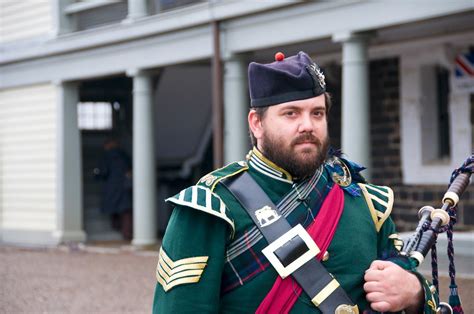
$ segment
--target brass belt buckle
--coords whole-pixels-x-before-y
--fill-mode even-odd
[[[359,311],[357,305],[351,306],[352,305],[342,304],[338,306],[335,311],[335,314],[359,314]]]

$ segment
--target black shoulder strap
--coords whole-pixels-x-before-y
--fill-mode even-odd
[[[311,250],[311,246],[316,244],[310,237],[310,242],[305,238],[304,233],[309,236],[301,225],[293,228],[263,190],[248,173],[244,172],[240,175],[222,181],[222,183],[240,203],[247,212],[270,245],[262,251],[282,277],[281,268],[285,270]],[[337,309],[344,305],[344,309],[353,308],[353,312],[348,311],[343,313],[358,313],[357,308],[336,280],[315,257],[316,253],[291,273],[293,277],[312,300],[315,305],[324,313],[337,313]],[[298,227],[299,231],[291,232]],[[277,257],[272,262],[272,256]]]

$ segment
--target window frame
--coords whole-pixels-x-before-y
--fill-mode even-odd
[[[454,65],[455,55],[463,51],[441,43],[431,45],[420,46],[400,54],[400,75],[401,79],[400,90],[400,109],[401,155],[403,179],[403,184],[447,184],[452,171],[459,166],[472,152],[472,148],[470,113],[470,93],[459,89],[454,85]],[[437,64],[450,70],[450,80],[449,109],[450,156],[445,160],[436,160],[428,162],[423,161],[422,153],[423,145],[422,139],[423,95],[421,70],[423,66]]]
[[[77,124],[79,131],[94,132],[109,132],[113,130],[114,128],[114,104],[110,102],[104,101],[85,101],[81,102],[77,102]],[[103,127],[97,127],[95,126],[91,128],[87,128],[82,125],[81,124],[81,114],[80,109],[81,105],[87,105],[96,106],[101,105],[104,104],[108,104],[110,108],[110,117],[109,115],[110,123],[110,128],[109,126]],[[92,113],[93,119],[93,124],[95,124],[96,118],[99,113],[93,109]],[[101,113],[102,117],[103,113]]]

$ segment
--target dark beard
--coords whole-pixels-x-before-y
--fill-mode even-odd
[[[321,141],[310,133],[305,133],[292,141],[290,147],[284,147],[280,141],[264,134],[264,139],[262,145],[262,153],[271,161],[288,172],[297,179],[303,179],[314,174],[317,169],[321,166],[326,159],[329,147],[329,142],[328,137],[322,141]],[[308,141],[316,144],[317,148],[316,156],[306,156],[300,159],[292,150],[295,145]]]

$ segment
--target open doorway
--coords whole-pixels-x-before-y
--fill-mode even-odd
[[[118,145],[123,152],[123,156],[128,156],[131,168],[132,144],[132,123],[133,119],[132,100],[132,79],[125,77],[115,77],[86,81],[82,82],[79,89],[78,120],[81,136],[83,172],[83,225],[89,242],[106,241],[121,241],[125,239],[122,230],[122,219],[105,206],[103,201],[105,190],[103,176],[98,174],[98,170],[104,162],[105,149],[111,145]],[[131,207],[131,194],[129,202]]]

